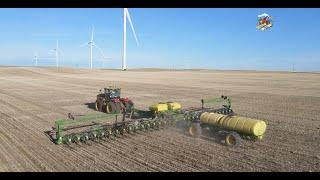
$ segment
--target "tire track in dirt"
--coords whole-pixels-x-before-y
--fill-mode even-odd
[[[139,141],[138,142],[135,138],[134,140],[128,142],[130,142],[131,145],[133,141],[134,142],[135,142],[139,145],[143,144],[143,143],[148,145],[143,146],[151,149],[149,150],[152,150],[152,152],[154,151],[158,152],[155,150],[159,148],[157,147],[152,147],[152,144],[148,143],[147,144],[145,139],[143,142]],[[167,144],[162,145],[165,147],[167,147]],[[129,146],[128,145],[128,144],[124,144],[124,146]],[[119,148],[124,147],[122,146],[117,147]],[[165,157],[168,159],[170,159],[170,157]],[[121,143],[123,143],[123,141],[118,142]],[[156,154],[152,156],[158,155]],[[148,139],[150,139],[149,137]],[[184,156],[183,158],[185,158]]]
[[[34,171],[42,168],[41,166],[37,166],[37,168],[35,165],[39,164],[37,160],[34,158],[22,147],[21,142],[19,142],[13,139],[17,139],[17,138],[13,136],[9,137],[8,135],[9,133],[4,130],[0,127],[1,136],[2,134],[1,140],[9,143],[11,148],[12,146],[13,148],[9,150],[10,154],[14,154],[15,159],[18,159],[19,163],[20,161],[22,165],[19,169],[16,170],[23,169],[23,167],[27,171]],[[31,169],[26,169],[28,168],[30,168]],[[3,115],[2,112],[1,115]]]
[[[138,145],[135,143],[136,139],[131,139],[124,137],[120,137],[120,138],[115,140],[114,142],[106,144],[104,144],[105,146],[110,148],[123,150],[126,152],[130,152],[128,153],[123,153],[125,152],[119,153],[123,155],[128,157],[125,159],[132,161],[133,165],[134,164],[140,165],[139,169],[145,170],[149,169],[151,171],[165,171],[164,167],[167,166],[167,169],[171,168],[171,171],[177,170],[179,170],[174,167],[176,166],[169,165],[169,163],[162,162],[163,159],[170,159],[168,158],[170,157],[166,156],[159,157],[157,151],[156,153],[156,149],[150,147],[151,151],[146,154],[142,154],[138,152],[134,152],[131,150],[136,148],[140,149],[144,149],[140,146],[146,147],[138,143]],[[157,159],[157,161],[151,161],[154,159]],[[152,163],[148,162],[146,160],[150,161],[154,162]]]
[[[219,144],[211,144],[211,143],[201,139],[194,139],[190,137],[186,137],[177,133],[173,132],[171,134],[171,132],[167,134],[169,134],[175,137],[176,138],[172,138],[173,144],[178,143],[176,144],[180,144],[180,148],[182,145],[182,148],[187,147],[184,151],[183,149],[182,152],[178,152],[178,154],[188,154],[188,156],[193,156],[195,157],[194,161],[201,161],[202,160],[206,162],[206,161],[213,160],[215,166],[217,166],[223,169],[228,169],[227,165],[228,166],[233,165],[224,162],[229,162],[232,160],[241,162],[243,158],[236,156],[237,157],[230,156],[234,149],[228,149],[225,147]],[[165,143],[167,142],[163,139],[167,139],[171,137],[166,134],[167,133],[160,133],[161,135],[157,135],[156,137],[157,137],[156,141],[162,141]],[[199,146],[202,147],[208,151],[203,151],[198,148]],[[250,162],[243,162],[246,163],[250,165],[251,165]],[[247,169],[247,166],[242,167]],[[187,152],[191,150],[190,154]],[[199,155],[201,155],[204,157],[199,157]],[[221,150],[224,153],[220,153]],[[162,135],[165,137],[160,136]],[[185,139],[185,141],[182,140]],[[151,141],[150,144],[152,143]],[[223,162],[225,163],[220,163]]]
[[[95,145],[82,144],[75,147],[79,149],[73,150],[72,150],[75,154],[80,155],[84,158],[86,159],[90,159],[92,161],[88,165],[89,168],[87,170],[91,171],[94,169],[96,169],[97,163],[99,166],[98,167],[102,169],[100,170],[107,170],[120,171],[123,169],[117,164],[115,164],[116,160],[114,157],[114,156],[118,154],[111,154],[111,152],[110,151],[103,148],[98,148],[100,147],[95,144]],[[103,153],[103,158],[102,155],[96,157],[96,152]],[[94,164],[95,165],[94,167],[90,164]],[[99,160],[100,164],[98,164],[97,160],[98,162]]]
[[[29,128],[28,123],[28,122],[23,123],[23,120],[22,122],[16,119],[12,119],[12,121],[9,121],[2,124],[6,123],[14,127],[14,126],[18,128],[18,129],[22,129],[24,130],[24,134],[19,134],[16,132],[17,137],[16,135],[15,139],[25,139],[27,143],[32,144],[37,144],[40,142],[48,142],[50,143],[49,139],[44,135],[44,133],[34,128],[42,126],[40,126],[33,123],[33,128]],[[41,166],[42,170],[46,170],[46,171],[55,169],[56,168],[52,168],[50,164],[46,163],[46,159],[50,157],[51,161],[55,159],[55,155],[57,152],[52,151],[48,148],[40,146],[36,146],[36,147],[26,145],[25,147],[29,149],[29,151],[23,150],[23,152],[27,152],[31,151],[33,155],[39,153],[43,156],[42,157],[34,158],[33,161],[36,164],[44,165],[45,166]],[[68,161],[68,156],[64,154],[66,160],[62,160],[58,161],[52,164],[59,164],[60,161],[64,162],[63,165],[59,165],[59,167],[63,169],[67,169],[66,163],[67,164],[72,162]],[[6,104],[7,106],[11,106],[11,107],[16,110],[17,110],[21,111],[16,113],[25,113],[22,109],[18,108],[17,107],[10,104]],[[28,156],[26,157],[33,157],[28,153],[24,155]],[[42,141],[38,141],[40,137],[44,137]],[[40,117],[35,119],[37,119],[41,121]],[[64,151],[64,148],[60,150]],[[12,132],[7,132],[8,134]],[[45,151],[40,151],[42,149]],[[61,154],[58,155],[61,156]],[[1,103],[1,98],[0,101]]]
[[[319,171],[319,145],[318,141],[317,116],[320,112],[317,108],[320,104],[316,89],[315,82],[320,82],[320,77],[315,75],[308,77],[303,83],[305,87],[298,87],[294,92],[300,96],[291,96],[292,90],[286,93],[285,87],[297,87],[301,82],[290,82],[291,74],[279,74],[262,73],[255,77],[248,77],[257,73],[238,72],[229,74],[225,72],[213,72],[208,71],[199,73],[184,72],[174,73],[167,71],[160,73],[126,73],[115,71],[90,71],[84,70],[77,74],[64,70],[24,68],[16,73],[11,73],[15,68],[10,69],[10,74],[6,73],[0,68],[1,79],[0,86],[3,87],[0,93],[0,118],[0,139],[0,171],[20,171],[24,170],[37,171],[310,171]],[[185,107],[198,106],[201,96],[209,97],[218,95],[222,92],[232,98],[235,111],[241,115],[266,120],[268,124],[267,134],[264,140],[260,142],[245,142],[240,146],[236,148],[225,147],[220,144],[202,139],[196,141],[184,135],[174,128],[138,134],[100,143],[94,143],[90,146],[86,145],[59,146],[52,143],[42,132],[53,125],[54,119],[49,119],[44,116],[49,110],[56,116],[64,116],[67,111],[64,107],[74,105],[73,109],[85,112],[80,105],[91,99],[95,99],[96,91],[106,82],[117,81],[120,88],[126,89],[123,93],[131,97],[139,107],[147,108],[149,104],[164,100],[175,100],[182,103]],[[170,73],[180,77],[171,78],[181,82],[174,83],[170,82]],[[302,74],[294,76],[296,80],[302,80]],[[25,163],[32,164],[25,168]],[[189,88],[192,81],[192,86],[198,88]],[[42,99],[49,96],[53,99]],[[151,84],[149,78],[154,79]],[[245,89],[254,86],[251,90]],[[189,77],[188,81],[183,80]],[[4,115],[9,115],[12,119]]]
[[[34,156],[41,152],[41,155],[43,152],[39,150],[41,150],[41,146],[31,146],[34,144],[39,144],[37,143],[42,141],[33,141],[39,139],[38,135],[37,137],[36,135],[36,131],[34,131],[26,126],[22,123],[19,123],[19,120],[15,119],[16,118],[11,118],[10,121],[4,122],[2,122],[2,125],[6,123],[17,127],[18,131],[16,131],[13,133],[9,131],[2,133],[5,134],[9,134],[13,137],[9,137],[5,140],[10,143],[13,148],[11,149],[17,149],[17,151],[16,155],[22,153],[22,155],[28,159],[35,165],[37,165],[38,170],[47,171],[54,168],[47,167],[48,165],[45,160],[46,159],[39,158],[39,156]],[[45,153],[46,157],[50,157],[52,158],[54,157],[49,154]],[[22,130],[22,129],[27,131],[21,132],[18,130]],[[14,141],[16,138],[16,140],[20,139],[22,141]]]
[[[220,156],[218,157],[222,157],[225,156],[229,158],[225,161],[229,161],[231,160],[235,161],[242,162],[241,164],[246,164],[249,166],[240,166],[241,169],[241,167],[245,169],[246,168],[251,167],[247,170],[249,170],[253,168],[259,168],[261,172],[261,170],[268,170],[264,167],[259,165],[259,160],[250,162],[251,161],[243,161],[242,159],[243,157],[247,157],[253,159],[255,159],[261,154],[259,148],[260,150],[259,145],[256,147],[252,147],[252,149],[257,149],[257,151],[252,151],[254,152],[247,153],[247,151],[243,151],[243,150],[247,145],[247,144],[244,140],[242,144],[240,147],[234,148],[229,148],[222,150],[220,150],[218,149],[224,148],[219,144],[215,147],[212,145],[204,149],[210,149],[210,150],[205,152],[204,155],[213,154]],[[224,155],[221,155],[217,154],[217,151],[222,151],[224,152]],[[155,136],[158,137],[161,139],[166,139],[165,137],[163,138],[161,137],[162,133],[159,135]],[[177,137],[174,139],[176,139],[181,136],[175,134],[174,136]],[[237,153],[237,156],[233,156],[231,155],[235,153]],[[186,143],[187,147],[188,146],[193,144]],[[225,154],[227,152],[226,151],[230,152],[230,154]],[[189,140],[184,142],[192,142],[190,141]],[[212,151],[213,148],[218,150],[216,150]],[[197,150],[197,148],[195,148],[196,152]],[[178,139],[177,142],[180,142]],[[199,149],[198,151],[201,152]],[[238,167],[239,168],[239,165],[237,165]],[[258,150],[257,148],[258,146]]]
[[[138,160],[138,162],[135,162],[135,158],[123,152],[129,151],[130,153],[131,149],[126,148],[126,146],[122,146],[118,144],[121,142],[117,141],[120,139],[113,139],[115,140],[111,140],[101,141],[101,143],[93,143],[92,147],[97,148],[103,152],[103,153],[107,152],[107,154],[105,154],[108,158],[108,160],[112,160],[106,163],[109,164],[115,163],[117,164],[121,164],[124,166],[121,166],[117,165],[118,169],[118,170],[125,171],[130,171],[130,169],[135,170],[130,167],[140,165],[139,167],[142,167],[143,170],[153,170],[152,165],[146,166],[144,162]],[[82,150],[86,151],[86,148]]]

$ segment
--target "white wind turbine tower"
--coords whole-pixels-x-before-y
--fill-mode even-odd
[[[135,40],[137,44],[138,45],[139,45],[137,37],[132,23],[128,9],[129,8],[124,8],[123,15],[123,24],[124,22],[123,27],[123,48],[122,65],[122,70],[126,70],[127,69],[126,58],[126,20],[128,19],[129,22],[134,35]]]
[[[59,67],[59,50],[60,52],[58,45],[58,39],[56,42],[56,48],[52,50],[55,52],[56,68],[57,67]]]
[[[36,53],[34,53],[34,56],[35,66],[38,66],[38,54]]]
[[[89,47],[89,61],[90,69],[94,68],[93,67],[93,47],[95,47],[99,50],[102,55],[104,59],[109,59],[107,58],[106,58],[102,50],[93,40],[94,26],[92,26],[91,37],[89,42],[82,45],[83,46],[88,45]]]

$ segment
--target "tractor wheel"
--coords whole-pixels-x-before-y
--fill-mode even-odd
[[[97,101],[96,100],[95,107],[96,111],[102,111],[101,104]]]
[[[95,107],[96,111],[99,111],[99,107],[98,109],[99,105],[97,101],[95,103]]]
[[[106,112],[109,113],[116,113],[117,110],[116,105],[114,102],[108,102],[106,106]]]
[[[192,123],[189,129],[189,133],[192,137],[199,138],[201,136],[202,132],[201,128],[200,123],[195,122],[197,123]]]
[[[236,132],[232,132],[228,134],[227,134],[225,138],[225,141],[226,145],[231,146],[236,146],[240,144],[241,143],[241,139],[240,135]]]

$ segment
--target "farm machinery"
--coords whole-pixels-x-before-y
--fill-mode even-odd
[[[110,87],[108,88],[104,88],[104,92],[103,93],[101,89],[100,92],[97,96],[96,102],[95,105],[95,109],[98,111],[109,113],[118,113],[124,109],[127,111],[125,112],[131,112],[132,109],[134,105],[132,101],[126,97],[127,98],[121,98],[121,90],[120,88]]]
[[[221,98],[212,99],[207,101],[201,100],[202,108],[194,108],[187,110],[183,112],[185,121],[189,122],[189,126],[188,131],[191,136],[196,137],[200,137],[202,133],[202,129],[209,128],[211,132],[213,132],[221,139],[223,139],[225,144],[231,146],[235,145],[239,145],[242,139],[253,140],[262,140],[266,130],[266,123],[261,120],[238,116],[234,113],[231,107],[231,100],[226,96],[221,96]],[[214,103],[222,103],[222,107],[220,108],[205,107],[204,104],[211,104]]]
[[[260,120],[236,116],[231,107],[231,100],[226,96],[222,96],[218,98],[207,100],[201,99],[201,107],[181,109],[181,104],[174,102],[164,102],[152,105],[148,110],[141,110],[134,108],[131,100],[120,98],[120,89],[109,88],[103,93],[99,94],[96,102],[99,112],[103,106],[108,109],[108,104],[116,103],[120,103],[120,109],[116,106],[110,105],[110,109],[105,111],[106,113],[95,114],[75,117],[70,113],[67,119],[59,119],[55,121],[55,125],[49,133],[51,140],[57,144],[85,143],[92,141],[98,141],[104,138],[112,138],[122,136],[126,134],[129,135],[139,131],[158,130],[174,125],[178,122],[187,122],[188,126],[187,132],[194,137],[201,137],[202,128],[210,128],[210,130],[215,132],[224,139],[225,144],[230,145],[238,145],[242,139],[261,140],[264,135],[266,128],[266,123]],[[217,108],[212,105],[219,105]],[[131,102],[130,105],[125,103]],[[114,106],[116,110],[113,111]]]
[[[141,110],[133,109],[131,113],[127,113],[124,108],[121,113],[114,112],[116,113],[93,114],[75,117],[74,117],[70,112],[67,119],[59,119],[55,121],[55,125],[48,133],[52,141],[58,144],[85,143],[89,141],[97,141],[103,138],[112,138],[121,136],[126,134],[130,134],[134,133],[138,131],[146,131],[154,129],[161,129],[167,126],[174,125],[175,121],[170,114],[175,112],[175,110],[171,110],[164,113],[157,112],[153,111],[145,111]]]

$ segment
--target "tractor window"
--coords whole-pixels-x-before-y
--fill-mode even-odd
[[[110,91],[110,98],[115,98],[120,97],[120,92],[115,90],[116,91]]]

